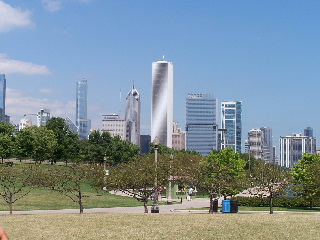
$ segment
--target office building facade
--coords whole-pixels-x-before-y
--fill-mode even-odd
[[[304,129],[304,136],[311,137],[313,137],[313,128],[309,127],[308,127]]]
[[[88,89],[87,80],[84,79],[78,82],[77,81],[76,90],[76,125],[78,129],[79,138],[82,139],[88,139],[90,133],[91,123],[90,119],[87,118],[87,101]]]
[[[198,152],[205,156],[209,154],[213,150],[217,150],[217,101],[212,94],[188,94],[186,101],[186,146],[187,150],[193,150]]]
[[[235,151],[241,153],[242,141],[242,102],[240,101],[224,101],[222,102],[221,103],[221,126],[223,131],[221,135],[222,138],[221,141],[222,146],[221,149],[232,147]]]
[[[48,109],[41,109],[37,114],[37,126],[46,126],[47,121],[50,119],[50,110]]]
[[[5,74],[0,74],[0,121],[6,121],[8,124],[10,121],[10,117],[6,115],[6,108],[5,110],[6,104],[6,79]]]
[[[122,140],[126,140],[127,132],[127,123],[125,120],[121,120],[119,115],[117,114],[105,114],[103,115],[102,116],[102,131],[106,131],[109,132],[112,137],[119,136]]]
[[[263,133],[263,143],[262,150],[263,154],[262,156],[264,161],[270,163],[274,163],[273,143],[272,128],[268,127],[267,127],[261,127],[260,129]]]
[[[257,159],[263,159],[263,132],[259,129],[253,129],[248,132],[248,152],[252,155]]]
[[[152,106],[151,121],[151,140],[152,142],[157,136],[160,142],[160,143],[169,147],[172,147],[173,118],[173,63],[163,60],[162,61],[152,62]]]
[[[280,160],[279,165],[285,167],[289,168],[293,168],[295,165],[297,163],[304,153],[316,153],[316,140],[314,137],[310,137],[304,136],[300,133],[295,133],[290,136],[282,137],[280,137]]]
[[[182,150],[186,149],[186,132],[181,130],[182,129],[178,127],[178,122],[173,122],[173,126],[172,143],[172,148],[175,150]]]
[[[6,92],[6,81],[5,74],[0,74],[0,120],[4,120],[3,119],[5,115],[5,108]]]
[[[129,92],[126,98],[126,107],[125,118],[127,125],[127,127],[126,140],[136,145],[140,146],[140,116],[141,108],[140,95],[138,91],[133,86],[131,90]]]

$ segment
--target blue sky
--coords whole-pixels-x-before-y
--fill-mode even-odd
[[[316,107],[319,101],[320,51],[320,30],[319,21],[320,1],[264,1],[234,0],[225,1],[205,0],[201,1],[105,0],[0,0],[0,73],[5,73],[7,80],[7,97],[6,112],[16,124],[25,113],[35,113],[42,108],[49,108],[54,116],[75,118],[75,86],[77,81],[86,78],[89,84],[88,115],[94,128],[101,128],[101,114],[124,112],[125,97],[133,83],[140,93],[142,104],[142,134],[150,134],[151,84],[151,63],[163,57],[174,64],[174,118],[184,130],[185,120],[185,100],[188,93],[213,93],[219,101],[230,100],[243,101],[243,138],[247,138],[247,130],[266,126],[273,127],[274,143],[278,148],[278,137],[302,131],[305,127],[312,126],[316,137],[319,132],[320,114]],[[122,93],[122,102],[120,105],[120,89]]]

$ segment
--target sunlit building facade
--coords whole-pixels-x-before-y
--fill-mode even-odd
[[[253,155],[256,159],[262,159],[263,157],[263,132],[259,129],[253,129],[248,132],[248,150],[252,156]]]
[[[77,81],[76,90],[76,125],[78,129],[79,138],[82,139],[88,139],[90,133],[91,123],[90,119],[87,118],[87,101],[88,89],[87,80],[84,79],[78,82]]]
[[[151,131],[151,140],[152,142],[157,136],[160,142],[160,143],[169,147],[172,147],[173,118],[173,63],[163,60],[155,62],[152,63],[152,96]]]
[[[131,90],[129,92],[126,98],[126,106],[125,119],[127,124],[126,139],[128,141],[136,145],[140,146],[140,116],[141,108],[140,95],[138,91],[133,86]]]
[[[295,165],[297,163],[304,153],[316,153],[316,140],[314,137],[310,137],[304,136],[300,133],[295,133],[290,136],[282,137],[280,137],[280,160],[279,165],[289,168],[293,168]]]
[[[263,151],[262,159],[266,162],[270,163],[274,163],[275,159],[274,158],[273,147],[273,143],[272,128],[268,127],[261,127],[260,129],[263,133],[263,140],[262,153]]]
[[[221,149],[232,147],[235,151],[240,153],[241,152],[242,142],[242,101],[224,101],[222,102],[221,103],[221,128],[225,130],[224,131],[221,135],[221,142],[222,146]]]
[[[200,153],[205,156],[209,154],[213,150],[217,150],[217,135],[218,137],[217,128],[217,101],[212,94],[201,94],[188,94],[186,101],[186,146],[187,150],[196,151]]]

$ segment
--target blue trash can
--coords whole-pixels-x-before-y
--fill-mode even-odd
[[[225,213],[230,213],[230,200],[222,200],[222,212]]]

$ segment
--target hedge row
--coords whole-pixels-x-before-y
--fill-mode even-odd
[[[278,197],[273,199],[273,206],[278,207],[309,207],[310,205],[310,201],[302,198],[300,197]],[[262,198],[260,197],[234,197],[230,199],[233,200],[237,200],[239,206],[261,207],[268,207],[269,205],[269,200],[271,200],[267,197]],[[320,199],[315,199],[313,205],[313,207],[320,207]]]

